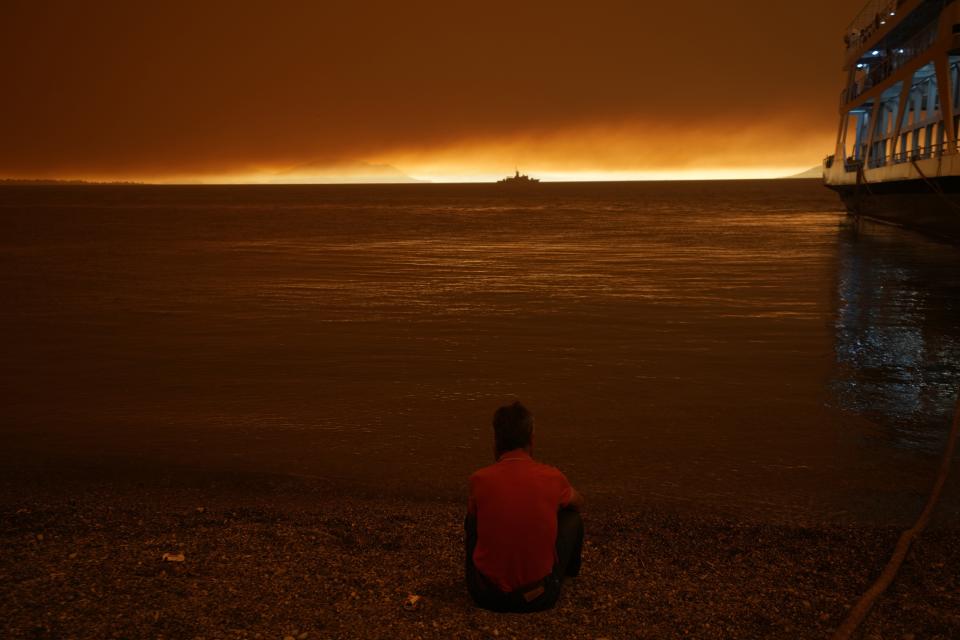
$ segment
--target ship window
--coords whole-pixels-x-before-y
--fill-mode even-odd
[[[869,117],[866,112],[851,112],[848,116],[843,141],[844,157],[850,160],[859,160],[863,158],[865,154],[865,146],[866,140],[867,124]]]

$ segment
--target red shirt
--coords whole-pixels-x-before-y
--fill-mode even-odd
[[[560,508],[569,505],[572,497],[572,487],[564,475],[554,467],[536,462],[521,448],[502,454],[497,463],[478,470],[469,479],[470,495],[467,510],[477,518],[477,543],[473,556],[475,567],[504,592],[510,592],[544,578],[551,572],[556,559],[557,513]]]

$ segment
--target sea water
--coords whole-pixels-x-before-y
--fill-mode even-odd
[[[490,416],[499,405],[520,398],[536,415],[535,454],[560,467],[583,492],[597,500],[655,501],[727,509],[755,516],[910,518],[922,503],[941,453],[960,381],[960,251],[903,230],[849,222],[837,197],[814,181],[546,184],[525,192],[506,192],[491,185],[306,186],[9,186],[0,188],[0,336],[3,341],[0,397],[7,454],[21,463],[78,460],[119,460],[322,478],[343,486],[415,495],[459,496],[470,471],[492,459]],[[947,495],[948,513],[960,504],[955,482]]]

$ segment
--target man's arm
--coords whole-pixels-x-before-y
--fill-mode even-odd
[[[571,495],[569,503],[567,504],[567,508],[570,508],[579,511],[583,509],[585,505],[585,501],[582,495],[576,489],[571,487]]]
[[[559,504],[559,508],[564,509],[568,508],[579,511],[583,509],[585,502],[583,497],[572,485],[563,473],[558,470],[554,470],[558,475],[561,482],[561,486]]]
[[[468,516],[476,516],[476,501],[474,493],[474,486],[473,477],[471,476],[468,480],[468,501],[467,510]]]

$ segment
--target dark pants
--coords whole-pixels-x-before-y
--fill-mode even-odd
[[[479,572],[473,564],[473,555],[477,542],[477,522],[475,516],[467,516],[465,523],[466,542],[466,579],[469,592],[478,606],[494,611],[505,612],[527,612],[540,611],[552,608],[558,599],[563,578],[567,576],[578,576],[580,569],[584,532],[582,520],[578,512],[571,509],[563,509],[558,512],[558,530],[556,542],[557,560],[550,575],[545,577],[543,593],[529,602],[519,594],[506,594]]]

